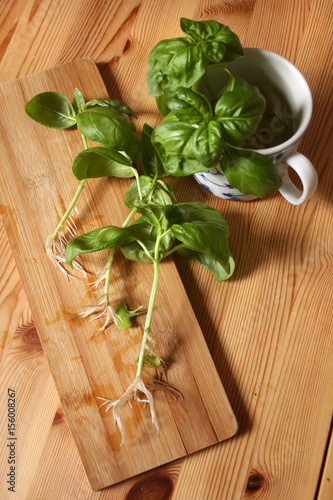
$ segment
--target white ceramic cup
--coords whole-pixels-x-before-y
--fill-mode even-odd
[[[288,60],[277,54],[263,49],[251,48],[244,48],[244,58],[224,64],[233,74],[243,77],[249,83],[256,86],[266,99],[266,110],[271,106],[279,109],[281,113],[279,124],[274,125],[274,120],[264,132],[264,148],[254,149],[258,152],[272,158],[282,179],[282,185],[279,191],[286,200],[295,205],[300,205],[310,198],[314,193],[317,187],[318,179],[316,171],[310,160],[296,150],[309,124],[312,114],[312,98],[310,89],[305,79],[298,69]],[[199,184],[216,196],[230,200],[247,201],[257,198],[252,195],[243,194],[229,184],[218,164],[214,169],[196,174],[195,177]],[[227,73],[213,67],[208,74],[209,81],[216,94],[225,85],[228,79]],[[279,144],[269,147],[270,137],[279,132],[279,126],[284,124],[292,129],[291,136]],[[302,183],[302,192],[294,185],[288,174],[289,167],[295,170]],[[204,92],[203,88],[199,87],[200,91]]]

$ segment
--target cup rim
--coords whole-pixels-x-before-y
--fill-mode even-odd
[[[305,132],[308,127],[311,120],[313,107],[313,101],[310,88],[304,76],[296,66],[284,57],[272,51],[265,49],[253,47],[244,47],[244,56],[248,52],[257,52],[268,55],[269,57],[274,58],[289,67],[290,70],[295,74],[302,85],[308,101],[308,105],[306,109],[300,125],[295,133],[287,140],[273,147],[268,148],[256,149],[255,151],[261,154],[273,156],[291,148],[300,141]]]

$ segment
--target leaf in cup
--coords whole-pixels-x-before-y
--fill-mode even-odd
[[[226,141],[233,145],[238,145],[251,135],[256,129],[260,122],[266,106],[265,100],[256,87],[252,86],[243,86],[237,85],[233,90],[221,92],[220,97],[217,102],[215,108],[215,113],[217,120],[221,123],[223,131],[223,135]]]
[[[224,155],[220,163],[221,167],[225,174],[230,185],[234,187],[244,194],[251,194],[260,198],[264,198],[274,194],[282,185],[281,179],[271,158],[253,151],[240,149],[229,146],[225,148]]]

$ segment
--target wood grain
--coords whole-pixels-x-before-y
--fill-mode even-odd
[[[106,335],[95,336],[98,327],[92,321],[65,318],[91,302],[91,292],[81,280],[69,280],[48,262],[44,247],[47,236],[52,233],[62,213],[77,189],[77,181],[65,165],[72,162],[81,140],[79,133],[50,130],[34,123],[24,112],[24,104],[37,93],[54,89],[66,95],[72,95],[75,87],[79,87],[87,98],[108,97],[95,63],[87,58],[0,85],[0,100],[3,111],[0,146],[4,164],[0,177],[1,198],[8,223],[7,233],[22,278],[38,331],[70,427],[93,489],[99,489],[222,441],[236,432],[237,424],[174,264],[171,260],[161,266],[161,276],[152,328],[157,338],[156,350],[168,364],[168,382],[183,396],[176,398],[166,392],[155,396],[160,430],[157,434],[149,418],[149,412],[134,402],[132,408],[123,408],[126,435],[125,446],[120,446],[120,436],[110,415],[98,410],[98,397],[117,399],[135,379],[136,364],[143,327],[142,322],[131,331],[120,332],[113,324]],[[129,213],[121,199],[132,181],[98,180],[89,183],[77,205],[79,234],[87,231],[92,221],[105,221],[113,214],[110,224],[121,225]],[[112,273],[112,301],[114,305],[126,301],[130,310],[148,302],[153,275],[151,266],[144,266],[118,258]],[[107,256],[96,256],[97,269],[102,269]],[[23,154],[19,154],[20,149],[23,130],[26,140]]]
[[[315,163],[320,180],[317,195],[304,206],[292,207],[277,196],[264,202],[243,205],[219,201],[209,196],[191,179],[173,182],[179,201],[194,200],[207,202],[224,213],[231,228],[231,246],[237,261],[236,276],[220,288],[198,265],[177,259],[177,267],[240,425],[240,432],[231,440],[161,469],[143,476],[148,480],[140,484],[142,495],[148,494],[157,483],[166,498],[208,500],[251,498],[294,499],[313,499],[321,482],[320,500],[330,500],[330,487],[326,479],[331,461],[322,469],[331,430],[332,400],[332,325],[331,302],[332,278],[332,125],[331,66],[332,2],[328,0],[295,0],[291,2],[252,0],[159,0],[96,2],[86,0],[69,2],[50,0],[9,0],[0,3],[1,81],[42,70],[79,57],[94,57],[111,96],[122,99],[139,110],[141,123],[145,120],[154,125],[159,119],[154,104],[147,97],[145,86],[145,69],[148,53],[158,40],[180,34],[179,19],[181,15],[203,19],[215,18],[237,32],[245,46],[256,46],[274,50],[294,62],[308,79],[314,98],[314,112],[312,121],[299,149]],[[137,492],[137,481],[128,481],[92,494],[66,421],[57,417],[45,440],[32,439],[23,445],[26,451],[20,462],[20,498],[103,499],[125,499],[131,490]],[[1,289],[6,294],[15,289],[18,276],[7,241],[1,239],[1,257],[5,251],[6,263],[1,269]],[[26,324],[19,311],[28,311],[28,306],[12,310],[16,299],[12,298],[9,307],[1,307],[1,320],[10,325],[14,336],[16,324]],[[21,418],[37,431],[36,414],[45,412],[45,401],[36,409],[26,406]],[[41,457],[36,471],[31,469],[28,483],[29,459],[35,452]],[[16,367],[24,362],[20,344],[16,344]],[[7,345],[2,361],[11,354]],[[22,381],[19,392],[23,398],[25,385]],[[55,416],[58,404],[52,406]],[[6,269],[13,269],[9,277]]]

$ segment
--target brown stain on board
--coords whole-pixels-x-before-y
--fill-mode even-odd
[[[98,222],[102,221],[102,220],[104,217],[104,215],[100,214],[91,214],[84,217],[80,217],[80,226],[91,226],[95,227],[95,223]],[[77,221],[76,224],[78,225]]]
[[[7,235],[10,239],[10,242],[13,248],[15,248],[19,242],[18,231],[16,219],[16,211],[9,206],[0,204],[0,215],[2,218]]]
[[[71,408],[71,412],[72,416],[74,411],[80,408],[89,406],[95,408],[96,402],[94,395],[90,392],[83,392],[79,393],[74,391],[72,393],[61,396],[61,402],[64,408]]]
[[[56,314],[52,319],[46,318],[44,318],[44,321],[45,325],[49,326],[54,324],[62,320],[68,319],[67,320],[71,319],[75,319],[75,318],[72,313],[63,308],[60,308],[56,313]]]

